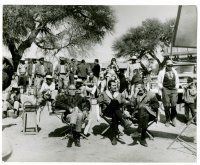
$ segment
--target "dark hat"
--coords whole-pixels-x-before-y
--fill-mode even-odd
[[[39,58],[39,60],[44,60],[44,57],[40,57],[42,58]]]
[[[12,91],[16,90],[18,93],[20,90],[20,88],[16,86],[13,86],[12,89]]]
[[[188,77],[187,79],[187,83],[192,83],[193,82],[193,78],[192,77]]]

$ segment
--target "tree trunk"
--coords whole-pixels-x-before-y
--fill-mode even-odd
[[[21,58],[21,57],[15,45],[13,40],[11,39],[9,39],[8,43],[8,47],[11,53],[13,62],[13,71],[16,72],[17,70],[17,66],[18,68],[19,61]]]

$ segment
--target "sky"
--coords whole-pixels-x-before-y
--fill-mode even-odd
[[[112,45],[114,41],[127,32],[129,28],[134,27],[141,25],[142,21],[143,21],[148,18],[157,18],[161,21],[163,22],[167,20],[172,18],[176,18],[178,9],[178,6],[163,5],[162,6],[154,5],[139,5],[141,6],[133,5],[115,5],[113,6],[109,6],[113,9],[116,19],[116,23],[114,27],[114,31],[112,33],[108,33],[103,39],[101,44],[99,44],[95,45],[92,49],[88,51],[88,53],[87,57],[79,56],[78,60],[80,60],[84,58],[87,62],[93,62],[95,58],[99,59],[100,63],[102,63],[110,61],[113,56],[114,58],[114,53],[112,49]],[[24,56],[25,57],[29,56],[33,54],[41,54],[36,45],[33,44],[30,50],[26,50]],[[8,52],[9,56],[11,56],[8,50],[4,50],[4,52]],[[66,53],[66,51],[61,53],[60,54]]]
[[[114,53],[112,49],[112,45],[115,40],[127,32],[129,28],[134,27],[141,25],[142,21],[143,21],[148,18],[157,18],[161,21],[163,22],[171,18],[176,18],[178,9],[178,6],[173,5],[173,6],[164,5],[160,6],[154,5],[145,5],[139,6],[133,5],[125,6],[119,5],[121,6],[111,6],[114,11],[117,21],[114,28],[114,32],[111,33],[113,34],[107,34],[104,39],[103,38],[102,44],[98,44],[95,46],[93,48],[90,52],[89,50],[89,57],[85,60],[88,61],[94,61],[95,58],[99,58],[100,62],[105,62],[109,61],[113,57]]]

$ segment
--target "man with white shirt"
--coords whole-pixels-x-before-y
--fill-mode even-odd
[[[53,97],[52,99],[52,94],[55,89],[55,84],[52,79],[52,76],[51,75],[47,75],[46,77],[46,81],[44,81],[39,92],[39,96],[38,101],[40,108],[38,109],[37,116],[37,120],[39,124],[40,118],[40,116],[42,109],[43,111],[45,104],[46,106],[47,100],[49,104],[48,105],[49,113],[52,113],[52,105],[54,101]]]
[[[176,118],[177,114],[176,107],[178,97],[179,79],[177,72],[173,67],[173,63],[171,60],[167,60],[166,63],[166,67],[158,73],[158,84],[159,88],[162,93],[162,99],[165,110],[166,122],[165,124],[168,128],[170,124],[170,122],[171,120],[174,127],[176,126]],[[171,108],[171,112],[170,110]]]

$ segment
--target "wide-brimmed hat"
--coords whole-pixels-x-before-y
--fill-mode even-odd
[[[83,83],[83,80],[79,78],[76,80],[76,82],[81,83]]]
[[[76,90],[76,88],[74,84],[72,84],[67,88],[70,90]]]
[[[133,56],[131,56],[129,60],[137,60],[137,58],[134,54]]]
[[[166,63],[167,66],[173,66],[173,64],[172,60],[167,60]]]
[[[42,58],[39,58],[39,60],[44,60],[44,57],[40,57]]]
[[[52,79],[52,76],[51,75],[47,75],[46,78],[47,79]]]

